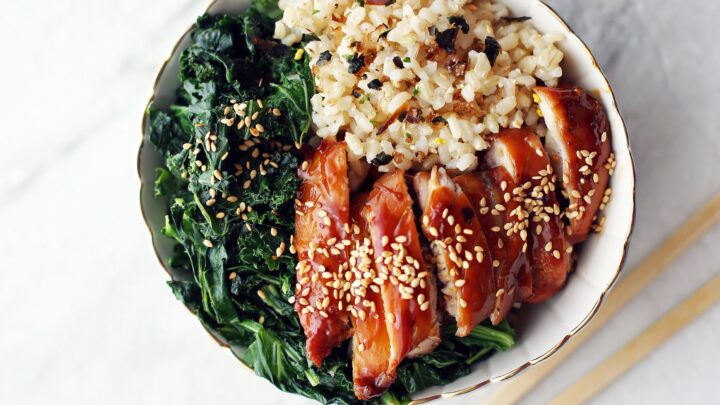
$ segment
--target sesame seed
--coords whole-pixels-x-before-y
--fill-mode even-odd
[[[501,295],[505,293],[505,290],[501,288],[502,289],[499,289],[496,293],[496,297],[500,297]]]
[[[272,111],[273,115],[277,117],[281,116],[281,113],[279,109],[278,108],[274,108]]]
[[[544,248],[546,252],[550,252],[552,249],[552,242],[547,242],[545,246],[544,247]]]
[[[257,119],[259,115],[259,111],[256,111],[256,112],[252,114],[251,118],[252,120],[256,120]],[[246,123],[247,125],[247,122]]]
[[[257,293],[257,294],[260,298],[264,300],[266,299],[266,295],[262,290],[258,290]]]
[[[430,303],[429,301],[424,303],[420,306],[421,311],[425,311],[429,309]],[[391,321],[394,322],[394,320]],[[391,313],[390,315],[392,315]],[[393,317],[394,319],[394,316]]]
[[[454,282],[455,287],[457,287],[459,288],[464,286],[465,284],[465,280],[463,279],[459,279]]]
[[[560,252],[557,250],[553,250],[552,254],[556,259],[560,259]]]
[[[214,246],[212,242],[209,240],[205,239],[203,242],[203,243],[206,247],[211,248]]]

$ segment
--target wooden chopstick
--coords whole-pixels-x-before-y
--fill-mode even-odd
[[[569,405],[582,404],[611,383],[703,313],[714,304],[720,301],[720,273],[714,278],[644,331],[632,341],[616,352],[592,370],[549,403],[553,405]]]
[[[656,278],[667,266],[673,262],[691,245],[720,219],[720,192],[681,225],[672,235],[667,238],[631,272],[622,278],[614,288],[601,309],[592,321],[569,341],[560,351],[541,363],[536,365],[518,376],[512,380],[505,383],[492,392],[486,400],[485,404],[515,404],[526,395],[571,354],[586,341],[622,308],[640,291]]]

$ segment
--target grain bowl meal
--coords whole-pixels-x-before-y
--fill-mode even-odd
[[[607,184],[615,166],[608,120],[598,99],[563,78],[562,34],[539,32],[528,17],[512,15],[506,6],[487,0],[303,0],[257,1],[242,15],[201,16],[180,59],[180,85],[175,103],[168,109],[148,108],[149,139],[166,161],[157,171],[155,194],[169,201],[163,233],[178,243],[170,265],[185,275],[169,283],[174,292],[221,341],[246,348],[240,360],[281,389],[326,403],[406,403],[413,392],[451,382],[469,373],[474,365],[515,345],[515,332],[508,321],[520,305],[544,302],[560,291],[573,270],[578,245],[603,226],[602,212],[612,192]]]

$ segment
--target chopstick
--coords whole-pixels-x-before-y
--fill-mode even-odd
[[[549,403],[555,405],[571,405],[584,403],[627,371],[683,328],[689,324],[720,300],[720,273],[709,282],[649,327],[633,340],[592,370]]]
[[[490,394],[484,403],[491,404],[515,404],[525,396],[571,354],[586,341],[622,308],[640,291],[656,278],[667,266],[673,262],[691,245],[720,219],[720,192],[682,224],[672,235],[667,238],[631,272],[621,279],[611,292],[603,306],[594,319],[570,340],[560,351],[541,363],[536,365],[513,379],[500,386]]]

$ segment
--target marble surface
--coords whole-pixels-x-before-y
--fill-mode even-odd
[[[0,111],[5,139],[12,141],[0,162],[0,371],[0,403],[9,404],[281,404],[307,404],[305,400],[280,394],[267,382],[246,372],[227,351],[218,347],[171,294],[164,283],[167,277],[156,262],[139,209],[135,158],[140,138],[140,120],[156,70],[178,37],[206,5],[194,0],[56,1],[42,0],[35,2],[6,2],[0,5]],[[551,0],[551,4],[590,46],[614,87],[629,130],[638,169],[637,222],[626,272],[708,198],[719,191],[720,127],[720,25],[720,3],[701,0]],[[598,404],[673,403],[717,403],[720,399],[712,367],[720,360],[720,308],[715,307],[591,401]],[[527,398],[525,404],[545,403],[718,272],[720,227],[715,227]],[[492,387],[443,404],[481,403]]]

